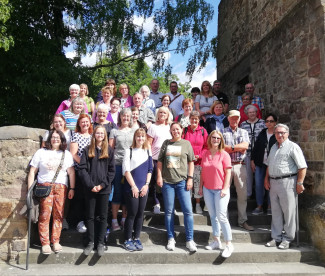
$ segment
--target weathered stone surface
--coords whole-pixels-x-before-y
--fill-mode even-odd
[[[320,64],[320,50],[321,49],[317,48],[315,49],[309,53],[308,60],[309,65],[311,66],[316,64]]]
[[[12,203],[10,202],[0,202],[0,220],[9,218],[10,214],[11,216],[12,207]]]
[[[22,240],[14,240],[12,243],[12,249],[13,251],[17,251],[19,252],[25,250],[26,250],[27,246],[26,247],[27,241],[28,240],[24,239]]]
[[[46,130],[42,129],[35,128],[31,128],[20,126],[7,126],[3,127],[0,127],[0,140],[24,139],[30,139],[35,141],[39,141],[39,136],[43,136]]]
[[[321,66],[320,64],[316,64],[312,66],[308,71],[308,76],[311,77],[315,77],[319,76],[321,70]]]

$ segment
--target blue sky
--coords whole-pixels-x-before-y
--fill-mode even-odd
[[[174,54],[172,51],[166,54],[168,60],[166,60],[166,64],[170,64],[173,68],[172,73],[178,76],[180,82],[184,83],[189,81],[189,77],[185,76],[187,61],[190,55],[192,50],[190,48],[184,57],[180,54]],[[212,82],[216,79],[217,74],[216,69],[216,61],[214,58],[210,57],[208,61],[207,66],[199,72],[195,72],[190,83],[191,87],[197,86],[201,88],[201,83],[205,80]],[[218,21],[218,6],[221,0],[207,0],[214,8],[214,16],[212,21],[208,25],[208,40],[210,40],[217,35]],[[96,60],[96,53],[91,56],[87,56],[82,58],[83,64],[91,66],[95,64]],[[66,50],[66,57],[74,57],[75,54],[71,45]],[[150,58],[146,60],[149,66],[152,62]],[[171,49],[175,48],[175,44],[170,46],[170,50]],[[140,22],[142,20],[139,18]]]

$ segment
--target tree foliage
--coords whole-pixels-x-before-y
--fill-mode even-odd
[[[13,44],[13,37],[7,34],[7,28],[5,24],[6,22],[10,17],[11,7],[8,0],[0,0],[0,48],[2,48],[7,51]]]
[[[150,55],[154,61],[153,68],[154,74],[160,78],[163,85],[163,80],[170,80],[172,68],[165,66],[164,54],[169,48],[171,44],[176,42],[176,52],[184,54],[189,48],[193,54],[187,65],[187,74],[192,75],[197,65],[204,66],[211,52],[212,44],[207,42],[207,26],[213,15],[213,8],[204,0],[174,0],[170,1],[138,0],[131,1],[123,0],[80,0],[76,1],[66,0],[44,0],[40,1],[12,0],[0,0],[0,63],[0,113],[1,125],[16,124],[41,127],[48,127],[50,117],[55,111],[60,102],[68,97],[68,88],[70,84],[85,82],[94,88],[105,81],[100,69],[107,68],[115,74],[123,72],[122,67],[128,63],[139,72],[145,67],[144,59]],[[97,52],[101,60],[93,67],[84,67],[79,60],[83,54]],[[124,82],[147,83],[148,77],[143,75],[131,80],[126,71]],[[65,56],[64,48],[73,45],[77,55],[74,59],[69,59]],[[121,49],[128,49],[128,55],[121,55]],[[91,79],[94,75],[98,76],[93,86]],[[165,68],[165,73],[158,73]],[[134,90],[138,89],[135,84]]]

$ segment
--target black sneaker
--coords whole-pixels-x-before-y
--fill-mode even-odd
[[[100,255],[100,257],[104,255],[105,248],[103,244],[98,244],[97,249],[97,253],[99,257]]]
[[[94,243],[89,243],[85,249],[84,248],[83,254],[87,256],[89,255],[94,248]]]

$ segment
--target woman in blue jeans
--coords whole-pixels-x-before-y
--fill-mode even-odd
[[[168,239],[167,250],[174,251],[176,243],[174,237],[174,217],[175,195],[178,197],[184,217],[184,221],[186,237],[186,246],[190,252],[196,252],[197,248],[195,243],[193,240],[193,216],[190,189],[191,190],[193,186],[194,160],[195,159],[192,147],[189,141],[187,141],[181,138],[183,129],[180,123],[175,122],[171,124],[170,130],[172,137],[171,141],[168,139],[162,144],[157,163],[157,185],[162,187],[165,211],[165,223],[167,230]]]
[[[253,210],[252,215],[263,215],[263,206],[265,191],[264,184],[264,180],[266,172],[266,167],[265,163],[268,156],[271,148],[276,141],[274,133],[274,128],[277,123],[277,115],[270,113],[265,118],[265,123],[267,128],[263,129],[259,134],[252,150],[251,157],[251,163],[252,171],[255,172],[255,186],[257,207]],[[271,207],[269,195],[268,196],[268,204],[267,215],[271,215]]]

